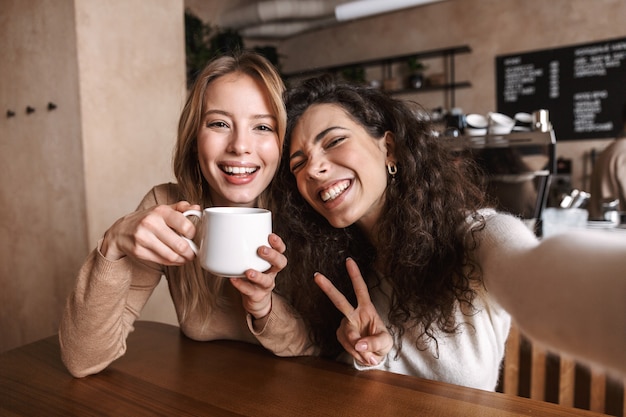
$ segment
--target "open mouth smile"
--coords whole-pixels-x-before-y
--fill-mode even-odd
[[[345,180],[334,184],[330,187],[321,191],[319,194],[323,202],[331,201],[335,199],[343,193],[350,185],[350,180]]]
[[[234,166],[220,166],[220,169],[227,174],[230,175],[236,176],[237,175],[249,175],[254,173],[260,168],[256,167],[252,167]]]

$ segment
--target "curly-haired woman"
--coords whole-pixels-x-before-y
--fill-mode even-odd
[[[277,287],[299,312],[310,330],[310,336],[323,355],[334,357],[346,349],[360,369],[378,368],[488,390],[495,389],[512,315],[526,332],[553,346],[626,372],[626,308],[623,300],[626,293],[626,240],[621,236],[589,233],[557,236],[541,241],[516,217],[490,209],[483,191],[475,185],[478,174],[470,163],[457,160],[408,105],[374,88],[336,83],[330,76],[309,80],[287,93],[288,120],[283,160],[271,189],[271,201],[275,208],[277,232],[286,240],[288,258],[293,260],[277,278]]]

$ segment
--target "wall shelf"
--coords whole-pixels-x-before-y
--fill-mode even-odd
[[[418,94],[427,92],[444,91],[444,108],[450,108],[455,107],[455,89],[471,87],[471,83],[467,81],[455,81],[455,58],[457,54],[471,53],[471,48],[466,45],[453,47],[432,50],[359,61],[351,62],[333,66],[323,67],[317,67],[312,69],[284,74],[287,80],[307,78],[325,72],[331,73],[336,75],[350,69],[361,68],[365,71],[379,67],[383,78],[390,78],[395,77],[396,67],[403,65],[411,58],[415,58],[420,61],[427,59],[434,59],[441,58],[443,62],[443,78],[438,84],[425,84],[419,88],[414,88],[403,85],[388,89],[389,93],[393,95]]]
[[[449,84],[435,85],[428,85],[418,88],[410,88],[410,87],[394,90],[390,92],[395,95],[406,94],[411,94],[423,92],[437,91],[446,90],[455,90],[461,88],[467,88],[471,87],[471,83],[467,81],[462,82],[458,82]]]

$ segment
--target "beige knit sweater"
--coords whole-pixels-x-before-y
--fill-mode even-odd
[[[162,277],[169,278],[177,268],[141,262],[128,257],[115,261],[107,260],[100,252],[101,240],[81,268],[73,291],[68,298],[59,330],[59,337],[63,362],[72,375],[80,377],[99,372],[125,353],[127,335],[134,330],[133,325],[145,304]],[[313,348],[309,345],[304,326],[299,318],[280,296],[272,294],[272,310],[263,328],[255,332],[251,318],[242,307],[241,296],[235,288],[227,283],[222,288],[222,293],[213,295],[227,301],[212,311],[207,325],[203,326],[203,318],[192,312],[187,320],[179,325],[183,333],[194,340],[205,341],[221,339],[237,340],[262,345],[279,356],[289,356],[313,353]],[[180,200],[178,188],[175,184],[163,184],[152,189],[144,198],[138,208],[142,209],[161,204],[172,204]],[[180,319],[181,297],[177,289],[170,284],[169,288],[177,313]]]

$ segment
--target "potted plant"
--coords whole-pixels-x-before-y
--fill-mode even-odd
[[[258,53],[262,55],[266,58],[280,71],[280,55],[279,55],[276,47],[272,45],[266,45],[264,46],[256,46],[252,49]]]
[[[346,67],[341,70],[341,75],[343,79],[349,82],[359,84],[365,84],[366,80],[364,67],[357,65]]]
[[[244,44],[242,36],[236,30],[213,27],[205,23],[191,12],[187,10],[185,13],[185,26],[186,60],[188,87],[190,86],[199,72],[203,69],[207,62],[217,56],[231,53],[235,51],[244,49]],[[279,58],[276,47],[271,45],[267,46],[257,46],[252,49],[264,56],[278,69],[280,69]]]
[[[185,39],[186,61],[187,83],[189,87],[192,84],[196,76],[206,63],[212,57],[212,53],[209,40],[213,30],[210,26],[203,23],[202,20],[189,11],[185,11]]]
[[[235,29],[223,29],[217,28],[214,35],[210,39],[210,44],[211,58],[224,54],[229,54],[235,51],[239,51],[244,49],[244,44],[241,36]]]
[[[426,67],[415,55],[407,59],[407,65],[409,70],[408,83],[409,87],[412,88],[418,89],[422,87],[424,83],[424,79],[423,72]]]

